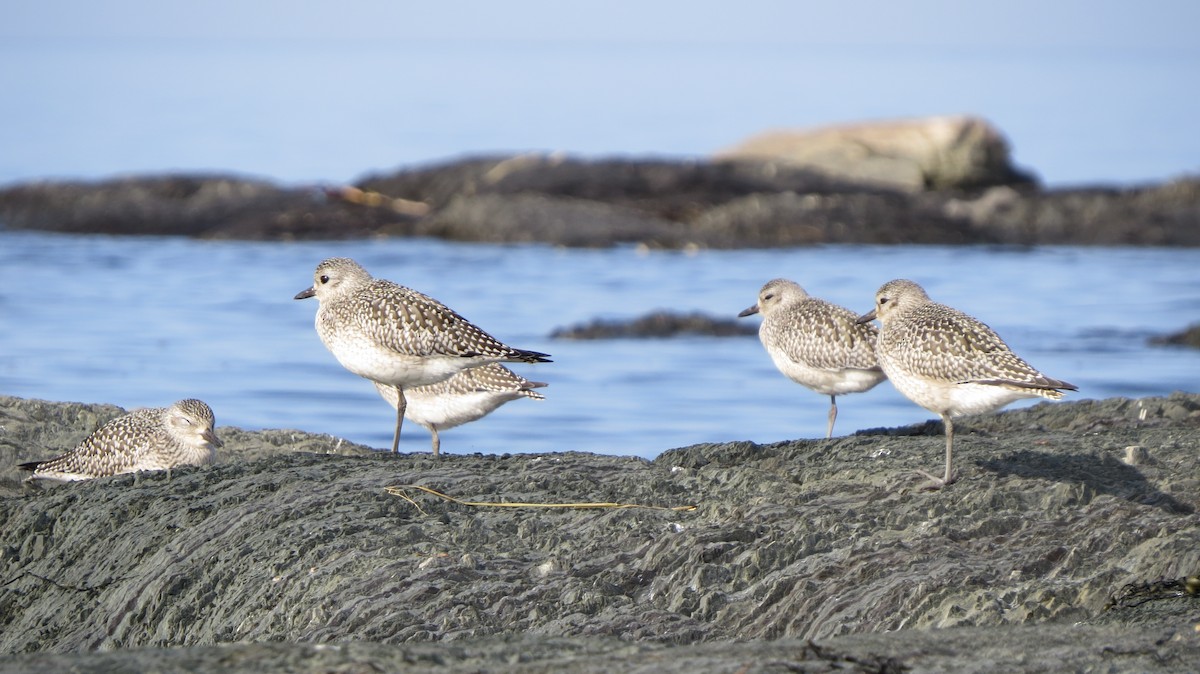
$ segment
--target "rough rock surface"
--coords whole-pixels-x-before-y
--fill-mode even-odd
[[[912,191],[929,189],[972,188],[1033,182],[1031,176],[1013,167],[1009,146],[1002,133],[987,121],[977,117],[958,115],[869,122],[791,131],[775,131],[757,135],[719,153],[718,158],[772,160],[819,171],[836,178]]]
[[[587,454],[431,456],[378,454],[327,436],[217,428],[227,447],[216,466],[35,489],[22,486],[14,464],[60,452],[121,411],[111,406],[0,398],[0,653],[0,671],[195,669],[213,671],[739,671],[1188,671],[1200,658],[1200,599],[1164,582],[1200,572],[1200,472],[1200,394],[1053,404],[964,420],[958,434],[960,481],[939,493],[917,492],[913,469],[937,466],[944,445],[936,422],[833,439],[711,444],[668,450],[655,460]],[[445,501],[408,486],[397,496],[386,487],[418,484],[473,502],[613,502],[664,507],[695,505],[696,509],[486,507]]]

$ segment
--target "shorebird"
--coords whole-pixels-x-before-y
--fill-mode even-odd
[[[423,426],[431,433],[433,455],[438,456],[440,449],[439,431],[444,430],[477,420],[491,413],[507,402],[523,398],[544,401],[544,396],[533,389],[548,386],[543,382],[528,381],[497,362],[462,371],[447,380],[431,385],[408,389],[405,393],[408,404],[405,413],[406,418]],[[385,401],[395,408],[398,404],[398,396],[395,387],[375,382],[375,386]]]
[[[414,290],[383,279],[375,279],[359,264],[348,258],[329,258],[315,268],[313,286],[296,294],[296,300],[316,297],[320,304],[315,320],[316,329],[321,340],[343,367],[353,373],[380,384],[395,387],[397,399],[397,413],[392,451],[397,452],[406,406],[405,390],[444,381],[462,370],[495,362],[551,362],[546,354],[507,346],[435,299]]]
[[[881,324],[876,350],[881,366],[894,386],[910,400],[941,417],[944,424],[946,442],[944,475],[939,478],[923,471],[917,471],[931,480],[924,488],[938,489],[957,480],[952,468],[954,417],[989,412],[1022,398],[1040,397],[1055,400],[1063,398],[1063,390],[1079,390],[1073,384],[1046,376],[1015,354],[990,327],[963,312],[932,301],[916,282],[901,279],[887,282],[876,292],[874,309],[858,319],[862,324],[877,318]]]
[[[811,296],[797,283],[784,279],[774,279],[765,284],[760,291],[756,304],[738,313],[739,318],[759,313],[764,317],[759,329],[760,340],[779,371],[793,381],[830,398],[826,438],[831,437],[837,414],[836,395],[868,391],[886,378],[875,357],[874,346],[877,332],[873,325],[856,323],[857,315],[848,309]]]
[[[203,465],[215,461],[217,448],[224,445],[215,434],[213,412],[207,404],[195,399],[185,399],[165,408],[151,408],[134,411],[112,420],[103,425],[71,451],[51,459],[20,464],[20,468],[32,473],[26,481],[42,480],[58,482],[77,481],[118,474],[157,470],[167,470],[184,465]]]

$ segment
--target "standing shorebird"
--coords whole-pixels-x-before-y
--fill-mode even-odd
[[[955,481],[958,477],[952,472],[953,417],[989,412],[1022,398],[1041,397],[1054,400],[1061,399],[1065,390],[1078,390],[1075,385],[1045,376],[1014,353],[990,327],[963,312],[932,301],[919,285],[909,280],[893,280],[883,285],[875,295],[875,308],[857,320],[865,323],[877,318],[882,325],[876,345],[876,352],[884,371],[897,389],[913,402],[939,415],[944,423],[946,444],[944,476],[940,478],[918,470],[931,481],[925,488],[938,489]]]
[[[827,437],[831,437],[837,414],[836,395],[868,391],[886,378],[876,359],[874,348],[877,332],[873,325],[856,323],[857,315],[848,309],[811,296],[799,285],[787,279],[775,279],[765,284],[759,292],[757,303],[739,313],[739,318],[760,312],[764,318],[759,330],[760,340],[777,368],[791,380],[821,394],[829,395],[831,406],[828,414]]]
[[[407,401],[406,418],[423,426],[431,432],[433,456],[438,456],[440,449],[439,431],[451,428],[477,420],[491,413],[507,402],[523,398],[544,401],[544,396],[532,389],[548,386],[543,382],[528,381],[497,362],[462,371],[447,380],[431,385],[408,389],[405,393]],[[395,408],[399,404],[396,387],[374,382],[383,399]]]
[[[20,468],[33,473],[26,481],[42,480],[60,482],[77,481],[118,474],[157,470],[167,470],[184,465],[202,465],[215,462],[217,448],[224,445],[214,433],[214,414],[208,405],[196,399],[185,399],[165,408],[154,408],[137,410],[107,422],[71,451],[51,459],[20,464]]]
[[[323,343],[346,370],[375,382],[396,388],[397,414],[392,451],[397,452],[406,406],[405,390],[444,381],[462,370],[495,362],[550,362],[547,354],[508,347],[432,297],[386,280],[375,279],[361,266],[349,258],[329,258],[320,263],[315,270],[313,286],[297,294],[296,300],[316,297],[320,304],[315,320],[316,329]]]

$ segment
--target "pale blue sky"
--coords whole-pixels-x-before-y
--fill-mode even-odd
[[[967,113],[988,117],[1010,138],[1019,162],[1052,184],[1153,181],[1200,170],[1200,93],[1200,2],[766,2],[616,2],[525,0],[501,2],[408,3],[362,0],[320,4],[283,1],[47,0],[9,4],[0,23],[0,183],[43,177],[98,177],[121,173],[212,170],[254,174],[285,181],[342,181],[369,172],[472,153],[538,150],[581,154],[703,156],[767,128],[812,126],[865,119]]]
[[[385,38],[545,40],[775,42],[848,45],[1003,46],[1195,49],[1200,25],[1200,4],[1186,0],[1130,2],[1097,1],[1012,0],[1001,3],[974,3],[951,0],[802,2],[750,0],[678,0],[628,3],[591,0],[529,0],[448,2],[444,3],[359,0],[305,4],[288,0],[207,0],[199,3],[168,0],[44,0],[9,4],[0,35],[30,37],[78,37]]]

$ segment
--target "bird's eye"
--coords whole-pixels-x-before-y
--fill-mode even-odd
[[[764,295],[763,300],[768,300],[773,299],[775,295],[773,293],[769,293],[769,294]]]
[[[325,284],[329,283],[330,278],[326,275],[322,275],[319,280],[320,280],[320,283]]]
[[[889,299],[885,297],[881,297],[879,300],[879,304],[881,305],[886,304],[889,300]]]

